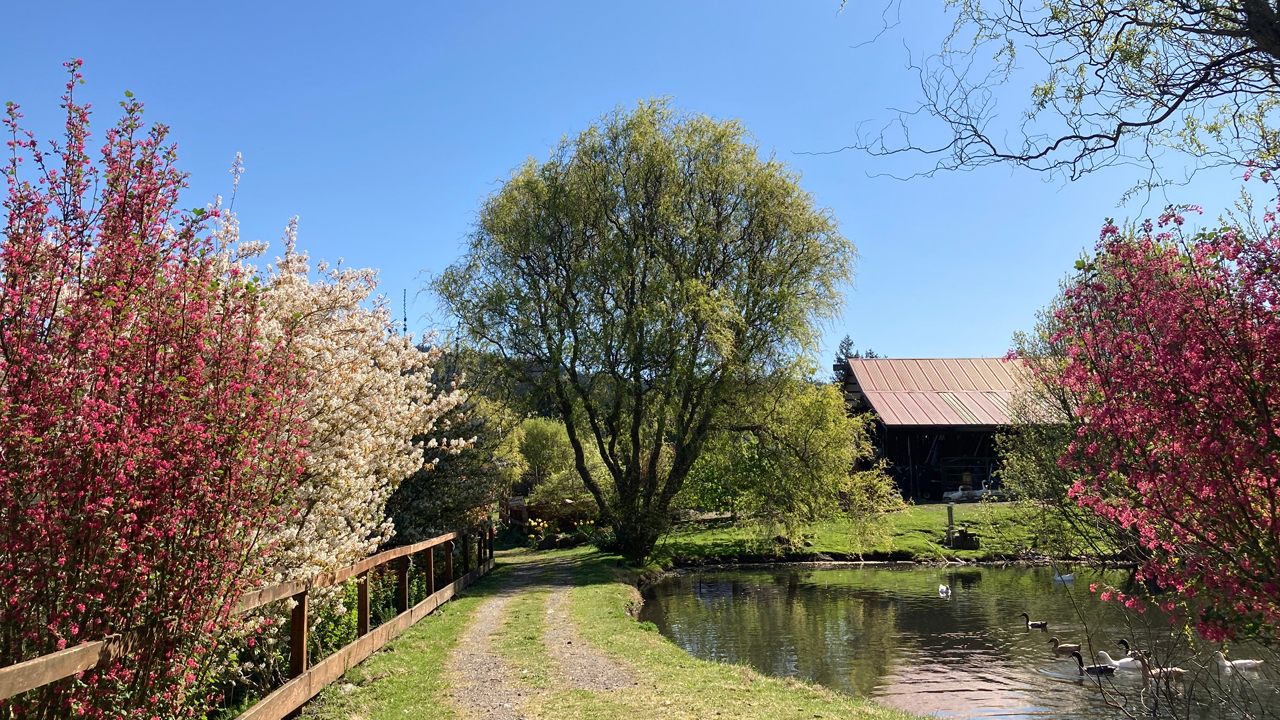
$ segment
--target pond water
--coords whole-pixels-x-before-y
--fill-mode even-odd
[[[1155,653],[1159,665],[1175,665],[1192,671],[1192,678],[1159,705],[1182,716],[1206,720],[1241,716],[1276,717],[1280,714],[1280,693],[1274,680],[1274,657],[1262,672],[1221,672],[1211,660],[1209,647],[1190,648],[1186,639],[1172,636],[1167,620],[1156,612],[1128,613],[1116,602],[1102,602],[1088,592],[1089,583],[1107,583],[1124,590],[1133,582],[1127,572],[1076,569],[1072,585],[1056,582],[1050,568],[935,568],[869,566],[846,569],[779,568],[676,575],[647,588],[640,620],[653,622],[662,633],[696,657],[730,663],[745,663],[767,675],[801,678],[916,713],[963,717],[1070,718],[1122,716],[1115,703],[1137,715],[1152,702],[1152,688],[1144,691],[1139,670],[1122,670],[1103,684],[1083,680],[1072,658],[1054,655],[1048,639],[1085,644],[1086,663],[1100,649],[1122,657],[1114,641],[1122,636]],[[1228,652],[1231,658],[1265,657],[1257,648],[1234,644]],[[1050,622],[1049,633],[1027,629],[1021,613]],[[939,584],[951,587],[951,597],[939,597]]]

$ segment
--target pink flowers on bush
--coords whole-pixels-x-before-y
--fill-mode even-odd
[[[73,101],[80,62],[68,63],[65,142],[49,153],[20,128],[18,107],[10,105],[5,123],[12,135],[3,244],[0,248],[0,594],[0,666],[122,631],[145,628],[152,652],[115,662],[0,705],[17,717],[169,717],[190,710],[217,629],[246,585],[245,569],[263,550],[261,539],[288,510],[284,502],[302,464],[305,425],[298,416],[306,377],[285,337],[263,340],[259,282],[225,256],[203,224],[217,209],[184,214],[176,208],[184,183],[163,126],[143,127],[141,103],[128,99],[120,122],[107,132],[96,166],[89,158],[89,107]]]
[[[1079,474],[1071,495],[1082,505],[1137,531],[1151,558],[1141,570],[1145,578],[1178,595],[1205,637],[1214,640],[1245,634],[1273,634],[1280,620],[1280,228],[1269,211],[1257,227],[1227,226],[1211,232],[1192,233],[1179,213],[1169,212],[1154,226],[1149,223],[1126,234],[1108,222],[1095,253],[1057,312],[1069,359],[1060,381],[1080,400],[1079,413],[1084,423],[1063,464]]]

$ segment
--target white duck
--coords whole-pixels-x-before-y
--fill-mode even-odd
[[[1136,657],[1123,657],[1118,660],[1114,659],[1105,651],[1099,651],[1096,657],[1101,664],[1107,665],[1119,669],[1137,669],[1141,667],[1141,660]]]
[[[949,586],[945,584],[941,584],[938,589],[938,593],[939,597],[944,598],[950,597],[952,593]]]
[[[1227,668],[1235,670],[1255,670],[1261,666],[1264,662],[1263,660],[1251,659],[1227,660],[1221,651],[1215,651],[1214,657],[1217,661],[1220,668]]]

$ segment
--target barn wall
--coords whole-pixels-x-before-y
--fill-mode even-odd
[[[943,493],[960,489],[963,472],[971,472],[974,489],[996,486],[992,476],[998,465],[994,441],[995,430],[990,428],[970,428],[951,426],[925,427],[887,427],[879,425],[877,441],[879,455],[889,461],[889,470],[905,497],[920,501],[940,501]]]

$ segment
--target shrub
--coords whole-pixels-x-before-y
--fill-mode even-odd
[[[263,336],[261,287],[207,231],[206,219],[221,214],[217,206],[185,214],[177,209],[180,191],[187,185],[162,125],[143,128],[141,104],[126,94],[122,119],[106,133],[98,167],[87,155],[89,107],[75,102],[72,92],[81,79],[79,60],[67,63],[65,143],[47,156],[19,126],[19,109],[10,103],[5,124],[13,134],[0,271],[0,593],[0,665],[8,665],[118,632],[146,629],[146,653],[122,658],[0,704],[0,713],[22,718],[176,716],[205,703],[197,688],[209,667],[215,632],[249,583],[244,570],[263,550],[261,538],[279,526],[302,462],[304,373],[289,347],[291,335]],[[35,185],[20,176],[20,166],[40,176]]]

